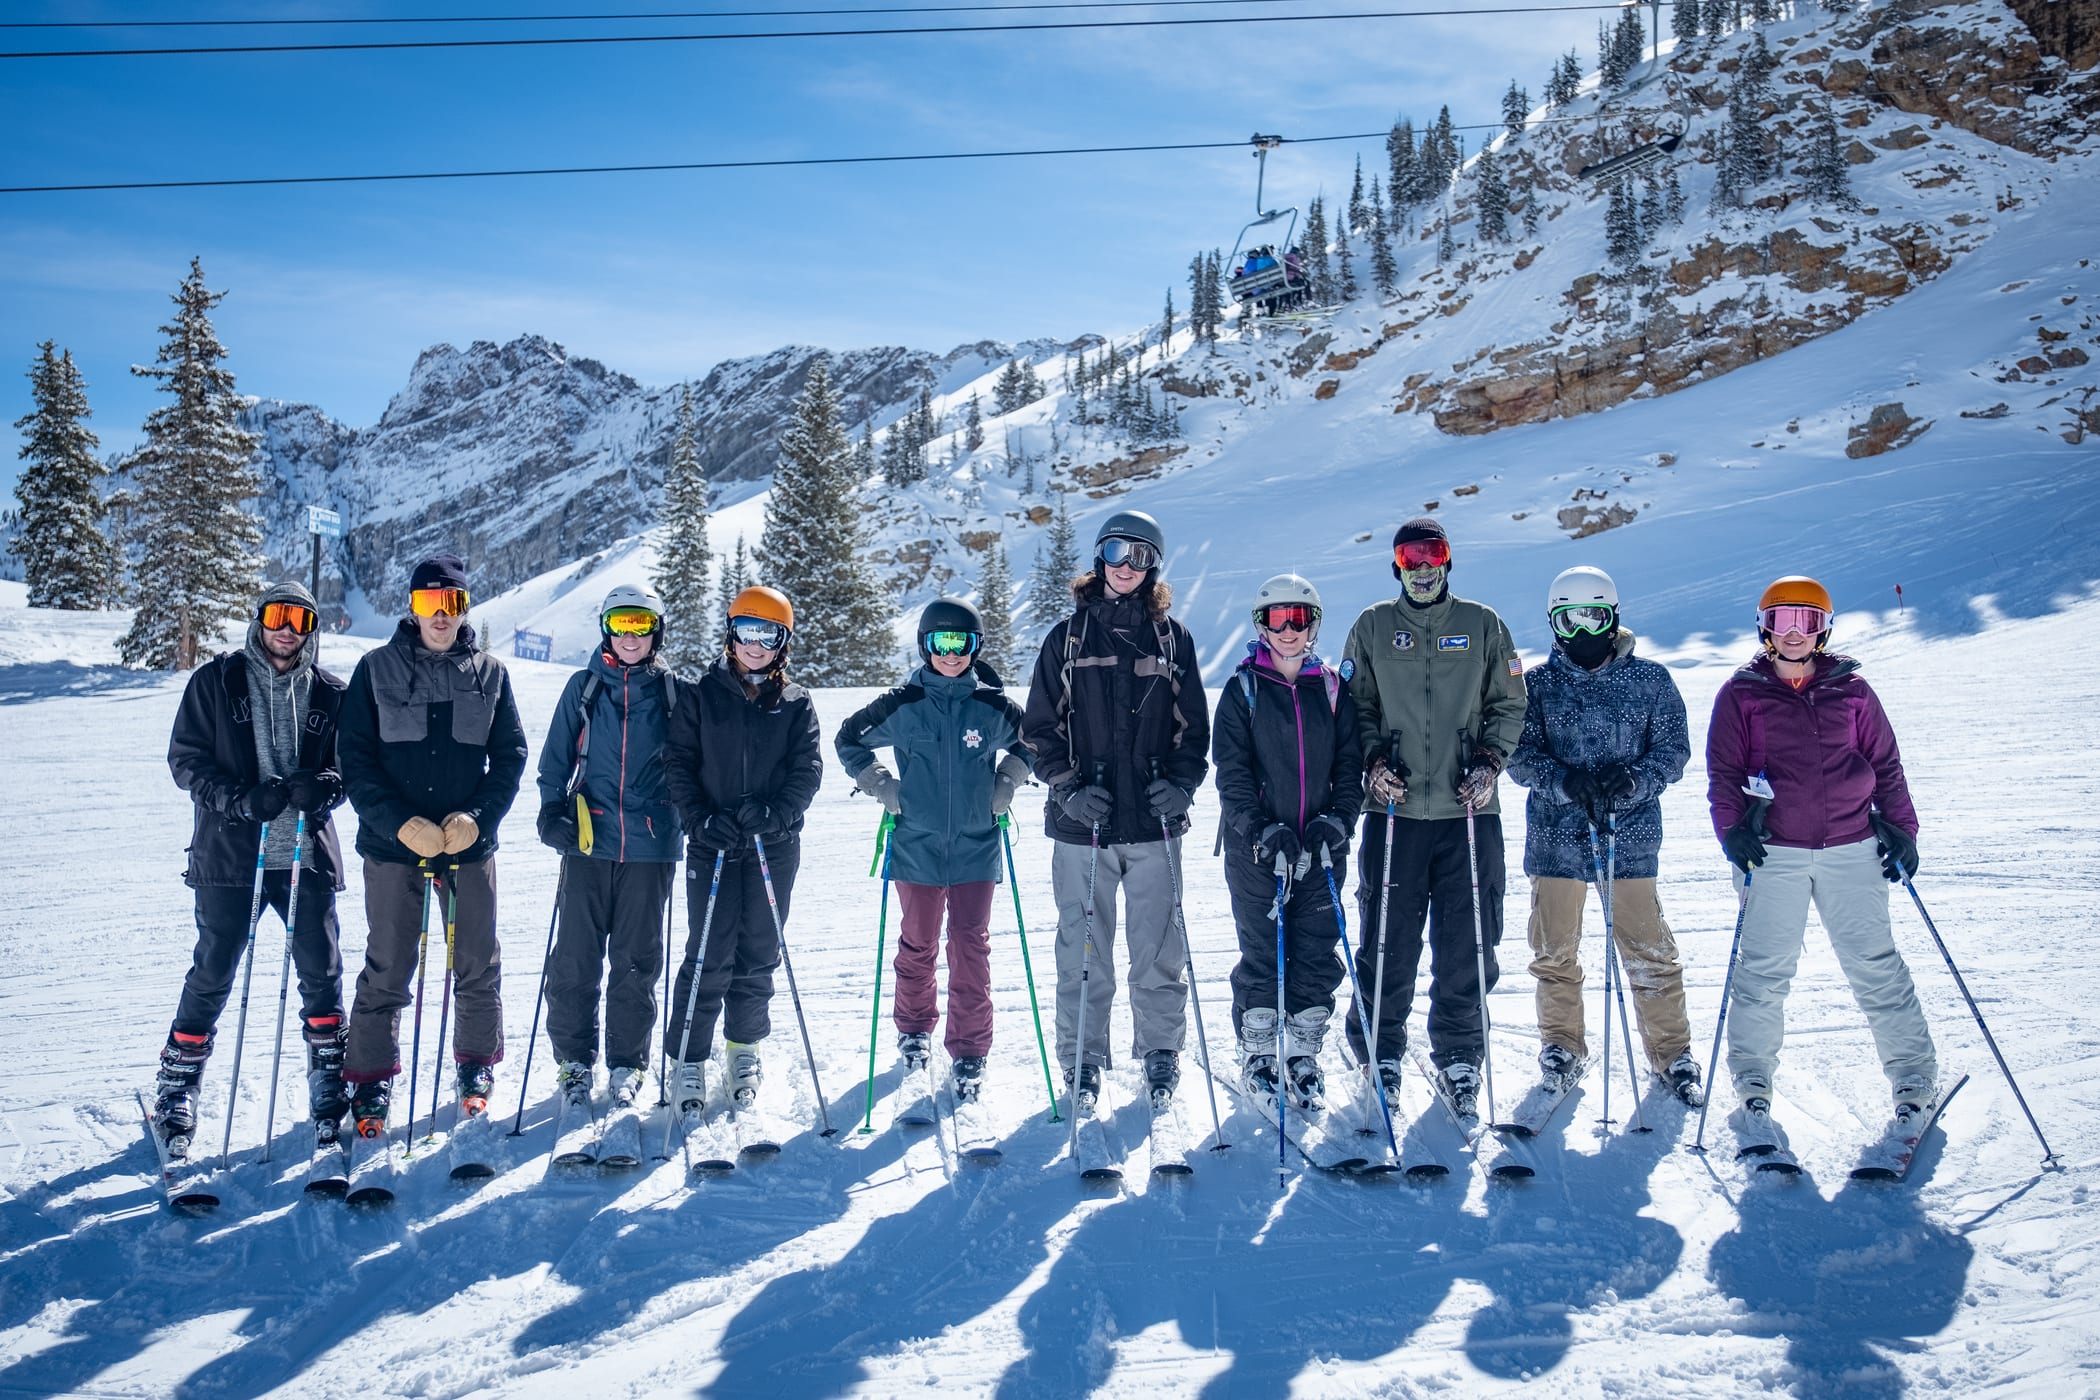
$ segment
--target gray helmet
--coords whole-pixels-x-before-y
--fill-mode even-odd
[[[1120,511],[1108,518],[1097,532],[1095,547],[1097,555],[1102,542],[1112,537],[1142,541],[1150,545],[1163,557],[1165,553],[1165,543],[1162,529],[1154,517],[1142,511]]]

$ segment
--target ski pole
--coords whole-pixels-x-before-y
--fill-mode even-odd
[[[718,850],[715,855],[710,887],[704,911],[703,922],[683,1020],[678,1059],[682,1066],[688,1063],[692,1022],[696,1010],[701,979],[705,970],[705,959],[708,952],[712,925],[726,854]],[[664,1139],[658,1160],[668,1160],[672,1132],[681,1115],[676,1111],[678,1106],[674,1101],[673,1112],[666,1115]]]
[[[672,993],[672,966],[670,958],[670,949],[675,920],[675,904],[679,878],[675,856],[672,865],[672,878],[666,901],[662,956],[664,983],[661,1005],[667,1017]],[[659,1083],[660,1094],[659,1107],[669,1106],[668,1066],[668,1035],[659,1036],[660,1060]]]
[[[889,837],[894,825],[894,816],[885,810],[878,824],[875,857],[869,874],[874,875],[879,867],[882,883],[878,922],[878,944],[875,969],[864,1121],[860,1133],[870,1134],[874,1131],[872,1126],[877,1046],[880,1028],[880,998],[886,939],[887,901],[891,878]]]
[[[563,854],[557,878],[557,887],[542,968],[531,1031],[528,1038],[528,1050],[520,1085],[520,1100],[510,1137],[522,1135],[522,1117],[527,1100],[527,1092],[545,994],[549,966],[553,952],[565,885],[568,856]]]
[[[1750,897],[1754,868],[1745,868],[1736,924],[1725,974],[1715,1033],[1706,1073],[1707,1099],[1702,1103],[1694,1141],[1689,1150],[1704,1155],[1703,1134],[1712,1100],[1714,1083],[1732,989],[1733,974],[1737,966]],[[1751,799],[1748,815],[1753,827],[1762,833],[1764,812],[1774,800],[1774,792],[1761,769],[1758,774],[1748,780],[1743,790]]]
[[[1616,822],[1615,808],[1607,808],[1607,826],[1605,850],[1604,883],[1600,892],[1605,918],[1607,972],[1618,1013],[1622,1044],[1625,1050],[1633,1103],[1633,1132],[1648,1133],[1642,1113],[1640,1084],[1634,1060],[1634,1051],[1626,1005],[1624,964],[1617,954],[1614,919],[1615,908]],[[1605,1009],[1608,1017],[1612,1008],[1608,1005]]]
[[[781,950],[782,964],[789,982],[791,997],[812,1081],[813,1090],[819,1104],[822,1127],[821,1137],[830,1138],[837,1133],[829,1118],[828,1104],[820,1085],[815,1057],[784,932],[784,923],[778,905],[762,838],[754,833],[754,841],[765,891]]]
[[[1366,1029],[1368,1071],[1377,1082],[1381,1100],[1385,1097],[1381,1066],[1382,1005],[1385,979],[1384,975],[1392,851],[1395,835],[1395,804],[1389,800],[1386,805],[1377,924],[1377,949],[1374,962],[1374,983],[1371,1007],[1371,1026]],[[1359,1024],[1363,1020],[1360,1002],[1357,1008]]]
[[[1290,1084],[1285,1056],[1287,1024],[1286,1011],[1286,906],[1289,894],[1289,862],[1280,851],[1275,861],[1276,899],[1274,910],[1276,925],[1276,983],[1278,1086],[1276,1101],[1278,1132],[1278,1190],[1283,1191],[1287,1184],[1287,1163],[1286,1154],[1288,1105]]]
[[[421,914],[421,927],[417,957],[417,982],[413,1022],[411,1054],[409,1060],[410,1100],[407,1121],[406,1141],[412,1142],[417,1087],[420,1071],[420,1035],[427,963],[428,927],[435,871],[426,857],[418,862],[423,874],[423,890]]]
[[[2036,1119],[2029,1106],[1948,949],[1916,889],[1910,875],[1898,860],[1897,869],[1950,974],[1979,1027],[1991,1052],[2044,1151],[2043,1166],[2060,1167],[2057,1155],[2049,1146]]]
[[[1364,1000],[1355,961],[1350,955],[1347,943],[1345,914],[1339,901],[1338,890],[1334,875],[1331,855],[1323,843],[1321,857],[1331,902],[1336,915],[1342,960],[1348,971],[1355,1004],[1360,1007]],[[1375,1084],[1375,1073],[1368,1077],[1382,1117],[1393,1162],[1397,1163],[1400,1157],[1390,1109],[1380,1086]],[[1368,1116],[1365,1127],[1359,1130],[1360,1135],[1370,1135]]]
[[[1086,1015],[1091,967],[1091,942],[1095,918],[1096,878],[1100,849],[1100,824],[1098,820],[1091,824],[1087,892],[1084,910],[1083,938],[1072,1075],[1072,1110],[1068,1135],[1068,1150],[1077,1165],[1077,1134],[1080,1120],[1079,1103],[1085,1052]],[[1103,786],[1106,764],[1104,760],[1096,760],[1094,767],[1095,786]]]
[[[438,1029],[429,1130],[425,1139],[426,1143],[434,1138],[438,1113],[442,1098],[442,1086],[449,1018],[450,995],[453,984],[456,917],[456,889],[458,862],[454,860],[450,863],[445,881],[447,892],[445,904],[445,941],[446,963],[442,985],[440,1021]],[[410,1136],[414,1119],[410,1119]]]
[[[1466,806],[1466,828],[1472,883],[1472,904],[1482,1039],[1482,1067],[1486,1088],[1489,1122],[1495,1122],[1495,1100],[1492,1071],[1491,1024],[1489,1014],[1483,914],[1480,895],[1480,871],[1474,806],[1468,802]],[[1459,731],[1460,754],[1468,752],[1469,739],[1465,729]]]
[[[1188,932],[1182,898],[1179,867],[1179,846],[1171,834],[1166,817],[1162,813],[1160,823],[1168,865],[1176,926],[1184,941],[1185,970],[1203,1062],[1216,1141],[1212,1151],[1226,1150],[1229,1145],[1222,1137],[1222,1122],[1217,1103],[1216,1084],[1201,1009],[1199,980],[1193,968],[1193,951]],[[1161,775],[1161,763],[1156,757],[1151,760],[1152,777],[1157,780]]]
[[[263,1163],[271,1162],[274,1133],[274,1111],[281,1074],[283,1035],[293,963],[292,952],[298,906],[298,890],[307,815],[303,809],[297,819],[285,918],[285,949],[280,975],[280,1001],[266,1118],[266,1130],[262,1158]]]
[[[241,1061],[253,966],[252,952],[261,912],[269,821],[263,821],[260,827],[247,934],[242,956],[244,967],[242,995],[238,1014],[235,1053],[229,1088],[229,1100],[222,1144],[221,1169],[229,1165],[230,1143]]]
[[[1026,938],[1025,927],[1010,834],[1009,814],[1003,813],[998,818],[1007,861],[1010,888],[1016,913],[1017,927],[1024,965],[1024,976],[1030,996],[1031,1008],[1050,1105],[1050,1122],[1060,1122],[1058,1101],[1040,1017],[1039,1005]]]

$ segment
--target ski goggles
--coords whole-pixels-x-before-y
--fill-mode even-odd
[[[1811,605],[1783,604],[1761,610],[1758,616],[1760,628],[1774,636],[1782,637],[1794,633],[1813,638],[1828,629],[1831,615],[1823,609]]]
[[[1556,635],[1568,639],[1585,634],[1595,635],[1610,631],[1614,625],[1614,610],[1609,606],[1597,604],[1570,604],[1552,610],[1549,616],[1552,628]]]
[[[936,656],[967,656],[975,654],[981,645],[981,636],[977,632],[965,630],[943,630],[927,633],[924,639],[929,654]]]
[[[1320,610],[1305,603],[1268,605],[1255,610],[1255,620],[1260,627],[1271,632],[1306,632],[1320,620]]]
[[[412,590],[410,597],[411,610],[416,617],[429,618],[444,614],[457,618],[468,613],[470,601],[467,590],[452,588],[423,588]]]
[[[314,633],[319,619],[314,611],[296,603],[268,602],[259,608],[258,619],[265,630],[278,630],[288,628],[303,636]]]
[[[604,631],[617,636],[650,636],[659,631],[662,625],[661,616],[653,610],[642,607],[620,607],[606,612],[601,619]]]
[[[1098,553],[1103,563],[1113,567],[1124,567],[1141,571],[1150,570],[1160,562],[1159,552],[1146,541],[1111,536],[1100,543]]]
[[[1433,538],[1407,541],[1395,546],[1395,562],[1403,571],[1445,567],[1449,564],[1451,557],[1450,547],[1447,540]]]
[[[757,646],[769,650],[778,650],[786,646],[791,630],[779,622],[758,618],[741,617],[729,619],[730,636],[735,644]]]

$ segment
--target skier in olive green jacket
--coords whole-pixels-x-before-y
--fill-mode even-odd
[[[1490,990],[1500,974],[1494,952],[1502,934],[1505,870],[1496,781],[1521,736],[1526,704],[1523,668],[1506,625],[1490,607],[1449,594],[1451,551],[1444,530],[1433,518],[1417,518],[1401,526],[1394,539],[1394,573],[1403,585],[1401,596],[1365,609],[1352,628],[1343,651],[1368,771],[1359,857],[1360,926],[1368,932],[1359,953],[1359,982],[1374,1001],[1378,1023],[1375,1058],[1386,1095],[1397,1098],[1409,1014],[1427,920],[1432,974],[1428,1023],[1431,1057],[1440,1072],[1444,1091],[1463,1117],[1472,1112],[1485,1053],[1480,962]],[[1358,1006],[1346,1025],[1351,1046],[1365,1058],[1363,1022],[1372,1008]],[[1476,958],[1472,891],[1477,881],[1484,957]],[[1384,890],[1387,829],[1393,832],[1389,887]]]

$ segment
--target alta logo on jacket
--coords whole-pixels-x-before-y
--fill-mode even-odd
[[[969,749],[974,750],[980,747],[982,743],[981,733],[977,728],[966,729],[962,737],[964,745]]]
[[[1470,636],[1466,634],[1440,636],[1437,640],[1437,647],[1439,652],[1462,651],[1469,650],[1470,642]]]

